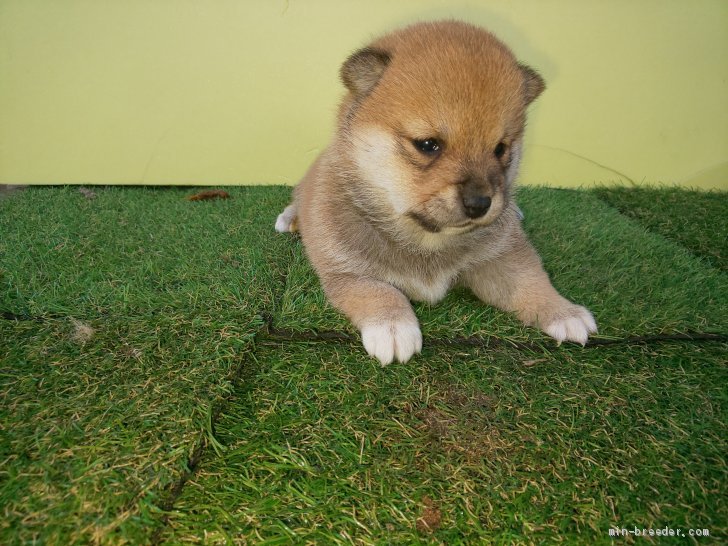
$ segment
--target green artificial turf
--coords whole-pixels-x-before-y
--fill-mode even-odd
[[[168,543],[224,540],[241,543],[367,544],[432,542],[443,544],[534,544],[560,541],[611,545],[610,527],[652,527],[709,528],[722,535],[727,514],[724,503],[717,502],[726,483],[726,369],[716,365],[721,349],[675,346],[667,349],[613,348],[588,352],[564,350],[546,355],[524,354],[510,350],[437,351],[431,348],[411,363],[382,369],[350,346],[292,344],[263,346],[256,353],[257,366],[264,366],[254,388],[235,398],[216,429],[221,453],[209,452],[179,499],[162,538]]]
[[[561,346],[458,289],[438,306],[416,305],[425,336],[424,352],[406,364],[383,368],[366,356],[353,329],[327,304],[296,237],[274,234],[273,221],[290,197],[290,187],[229,188],[230,200],[190,202],[191,189],[95,188],[92,200],[74,188],[33,188],[0,198],[0,535],[1,544],[375,543],[611,544],[609,526],[707,528],[716,543],[727,537],[726,343],[644,339],[637,345],[622,342],[627,337],[709,332],[728,333],[728,282],[725,271],[725,194],[647,190],[571,191],[524,187],[519,198],[528,231],[557,287],[568,297],[591,308],[600,324],[600,339],[616,345],[587,347]]]
[[[217,202],[190,202],[183,199],[191,190],[123,188],[96,189],[96,198],[89,200],[75,189],[32,188],[0,201],[0,309],[21,319],[0,321],[0,359],[2,363],[0,420],[2,424],[0,504],[5,508],[0,529],[0,543],[33,542],[60,544],[117,537],[138,544],[147,534],[165,486],[179,479],[200,436],[205,434],[214,405],[230,394],[235,373],[261,323],[260,310],[268,307],[283,287],[282,271],[289,251],[287,243],[269,230],[277,209],[285,204],[288,192],[283,188],[230,190],[234,198]],[[263,211],[272,216],[261,222]]]

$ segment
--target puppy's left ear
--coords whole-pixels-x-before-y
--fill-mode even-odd
[[[536,71],[524,64],[519,64],[519,68],[520,68],[524,78],[524,85],[526,104],[530,104],[534,100],[544,91],[546,86],[544,80]]]
[[[348,89],[356,96],[364,96],[370,93],[378,82],[390,62],[390,55],[384,50],[368,47],[359,50],[352,54],[345,62],[341,68],[340,74],[342,80]]]

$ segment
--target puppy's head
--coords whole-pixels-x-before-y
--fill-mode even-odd
[[[414,232],[448,235],[469,231],[494,222],[508,205],[510,187],[518,170],[526,107],[544,90],[544,82],[536,72],[518,63],[508,48],[486,31],[462,22],[420,23],[386,36],[352,55],[341,68],[341,77],[349,91],[340,111],[340,125],[359,186],[352,189],[366,206]]]

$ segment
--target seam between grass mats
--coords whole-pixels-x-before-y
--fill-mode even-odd
[[[163,530],[168,526],[169,519],[168,512],[172,511],[186,484],[196,473],[202,461],[211,445],[214,451],[218,451],[217,442],[215,438],[215,428],[220,416],[227,408],[231,400],[243,394],[254,386],[253,378],[257,375],[260,370],[259,362],[254,357],[255,335],[253,341],[253,349],[241,356],[241,361],[232,374],[230,380],[233,387],[227,396],[218,398],[211,410],[207,429],[202,432],[193,451],[186,464],[187,469],[180,479],[167,485],[162,492],[162,501],[159,506],[162,514],[158,521],[158,526],[151,532],[150,543],[154,545],[161,543]]]
[[[607,337],[591,336],[583,348],[593,348],[605,346],[653,345],[674,342],[684,342],[695,343],[714,342],[723,343],[728,342],[728,334],[720,332],[709,332],[688,331],[680,333],[635,335],[623,337]],[[254,340],[258,340],[258,334],[263,334],[259,341],[323,342],[341,342],[358,344],[361,340],[358,336],[335,330],[316,330],[308,332],[277,328],[273,323],[272,316],[266,312],[258,314],[265,322],[262,328],[255,333]],[[437,337],[426,337],[428,345],[449,347],[508,348],[527,351],[544,352],[551,350],[542,344],[535,342],[522,342],[495,336],[456,336],[451,338]],[[29,321],[42,323],[47,321],[65,319],[69,317],[58,315],[32,316],[14,313],[6,310],[0,310],[0,315],[4,320],[25,322]]]
[[[635,210],[627,206],[621,206],[604,195],[603,191],[610,188],[605,186],[592,189],[588,192],[604,204],[618,213],[625,221],[640,226],[645,230],[675,245],[697,259],[704,262],[722,273],[727,273],[725,258],[718,255],[708,254],[689,244],[685,244],[685,241],[656,227],[648,221],[638,215]],[[557,191],[572,192],[578,190],[568,189],[557,189]],[[640,190],[639,186],[627,189],[635,189]],[[727,196],[728,192],[721,192]],[[689,189],[685,191],[693,191]]]
[[[689,331],[684,333],[639,335],[616,338],[590,337],[583,348],[593,348],[605,346],[652,345],[673,342],[703,343],[708,342],[728,342],[728,334],[717,332],[697,332]],[[509,348],[523,351],[540,352],[547,352],[551,350],[543,344],[535,342],[522,342],[503,338],[496,336],[457,336],[452,338],[434,337],[425,338],[427,344],[433,346],[448,347]],[[268,316],[266,322],[263,341],[320,342],[341,342],[359,344],[360,340],[358,336],[332,330],[307,332],[276,328]]]
[[[213,406],[211,411],[207,430],[202,433],[186,465],[188,470],[177,481],[167,485],[163,490],[164,500],[159,504],[163,513],[158,522],[158,526],[151,532],[150,543],[155,546],[162,543],[163,539],[162,535],[169,522],[169,517],[167,513],[172,511],[176,502],[181,495],[187,482],[195,475],[210,445],[217,451],[217,443],[215,439],[215,427],[221,414],[226,410],[232,399],[238,397],[254,387],[252,379],[260,372],[260,364],[255,357],[255,347],[260,335],[267,332],[270,319],[268,312],[261,312],[256,315],[263,321],[262,325],[253,335],[251,341],[251,349],[241,356],[241,361],[231,375],[230,381],[233,387],[227,395],[218,399]],[[280,308],[288,281],[288,267],[279,275],[278,284],[282,289],[276,291],[272,304],[273,311]],[[294,248],[290,247],[288,253],[289,262],[294,258]]]

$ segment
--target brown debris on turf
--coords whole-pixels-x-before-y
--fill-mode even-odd
[[[217,199],[229,199],[230,195],[226,191],[220,190],[206,190],[193,195],[187,197],[186,199],[190,201],[210,200]]]
[[[440,509],[436,506],[431,498],[425,495],[422,500],[423,507],[422,514],[416,521],[416,530],[422,533],[433,533],[440,527],[442,519],[442,514]]]

